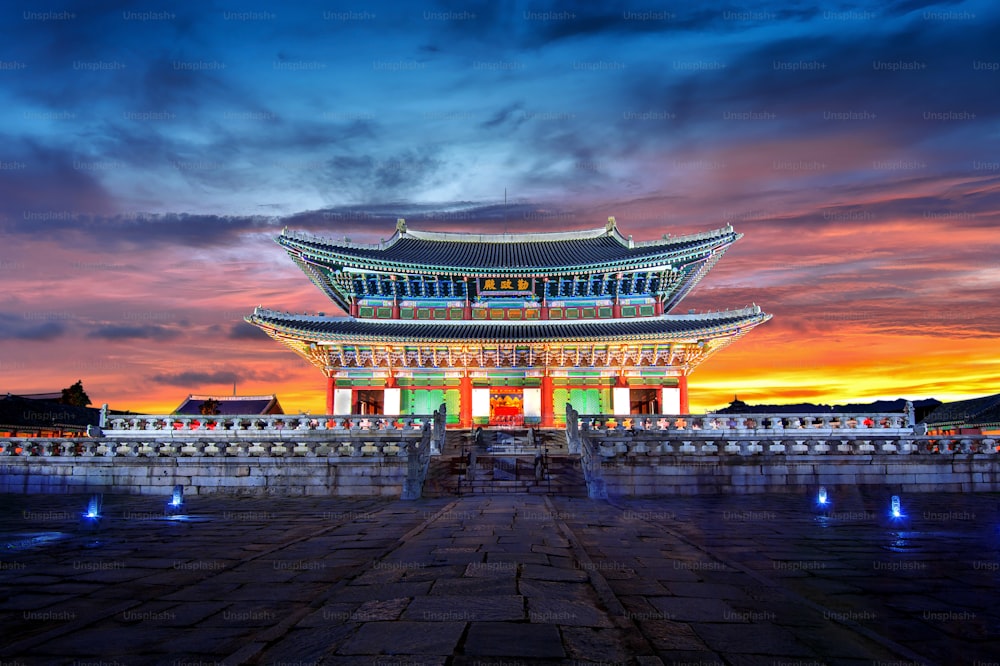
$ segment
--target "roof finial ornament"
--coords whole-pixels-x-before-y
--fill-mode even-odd
[[[404,218],[397,218],[396,229],[401,235],[406,233],[406,224]]]
[[[616,220],[614,216],[609,216],[606,226],[606,232],[610,234],[614,230],[616,229]]]

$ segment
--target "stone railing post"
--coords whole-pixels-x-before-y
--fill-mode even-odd
[[[430,455],[440,455],[445,445],[447,417],[446,410],[446,403],[442,403],[438,409],[433,413],[433,423],[434,429],[431,447],[430,451]]]
[[[568,402],[566,405],[566,434],[569,454],[574,455],[581,455],[581,445],[579,425],[579,415]]]
[[[407,473],[402,487],[401,500],[415,500],[420,499],[429,466],[431,443],[433,434],[430,421],[424,421],[420,443],[410,441],[407,446]]]

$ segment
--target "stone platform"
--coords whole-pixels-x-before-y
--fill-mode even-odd
[[[833,506],[820,515],[811,497],[791,494],[604,501],[524,495],[402,501],[384,499],[191,497],[181,517],[165,518],[163,497],[106,495],[100,526],[80,521],[88,497],[4,495],[0,504],[0,659],[3,664],[365,664],[687,664],[865,664],[990,664],[1000,655],[1000,611],[994,603],[1000,587],[1000,495],[902,495],[903,519],[888,519],[889,491],[872,488],[833,495]]]

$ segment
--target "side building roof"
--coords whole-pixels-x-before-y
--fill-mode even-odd
[[[58,429],[83,431],[89,426],[98,426],[100,422],[100,408],[67,405],[52,399],[44,399],[8,394],[0,399],[0,427],[10,427],[33,431],[37,430]]]
[[[1000,425],[1000,393],[971,399],[941,404],[926,416],[921,422],[936,428],[994,426]]]
[[[206,400],[215,400],[218,404],[218,415],[269,414],[284,414],[276,395],[250,396],[236,396],[196,395],[192,394],[187,396],[183,402],[174,410],[173,414],[190,415],[201,415],[200,407]]]

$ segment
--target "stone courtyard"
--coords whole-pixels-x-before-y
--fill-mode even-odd
[[[1000,496],[987,494],[904,494],[902,519],[888,518],[890,492],[871,489],[832,496],[833,506],[820,512],[813,497],[793,494],[605,501],[517,494],[412,501],[370,499],[190,497],[180,516],[165,517],[166,497],[106,495],[99,526],[82,519],[87,495],[4,496],[0,513],[0,618],[0,663],[7,664],[244,664],[408,664],[765,664],[769,666],[816,664],[961,664],[987,666],[1000,661],[1000,610],[995,603],[1000,575]]]

